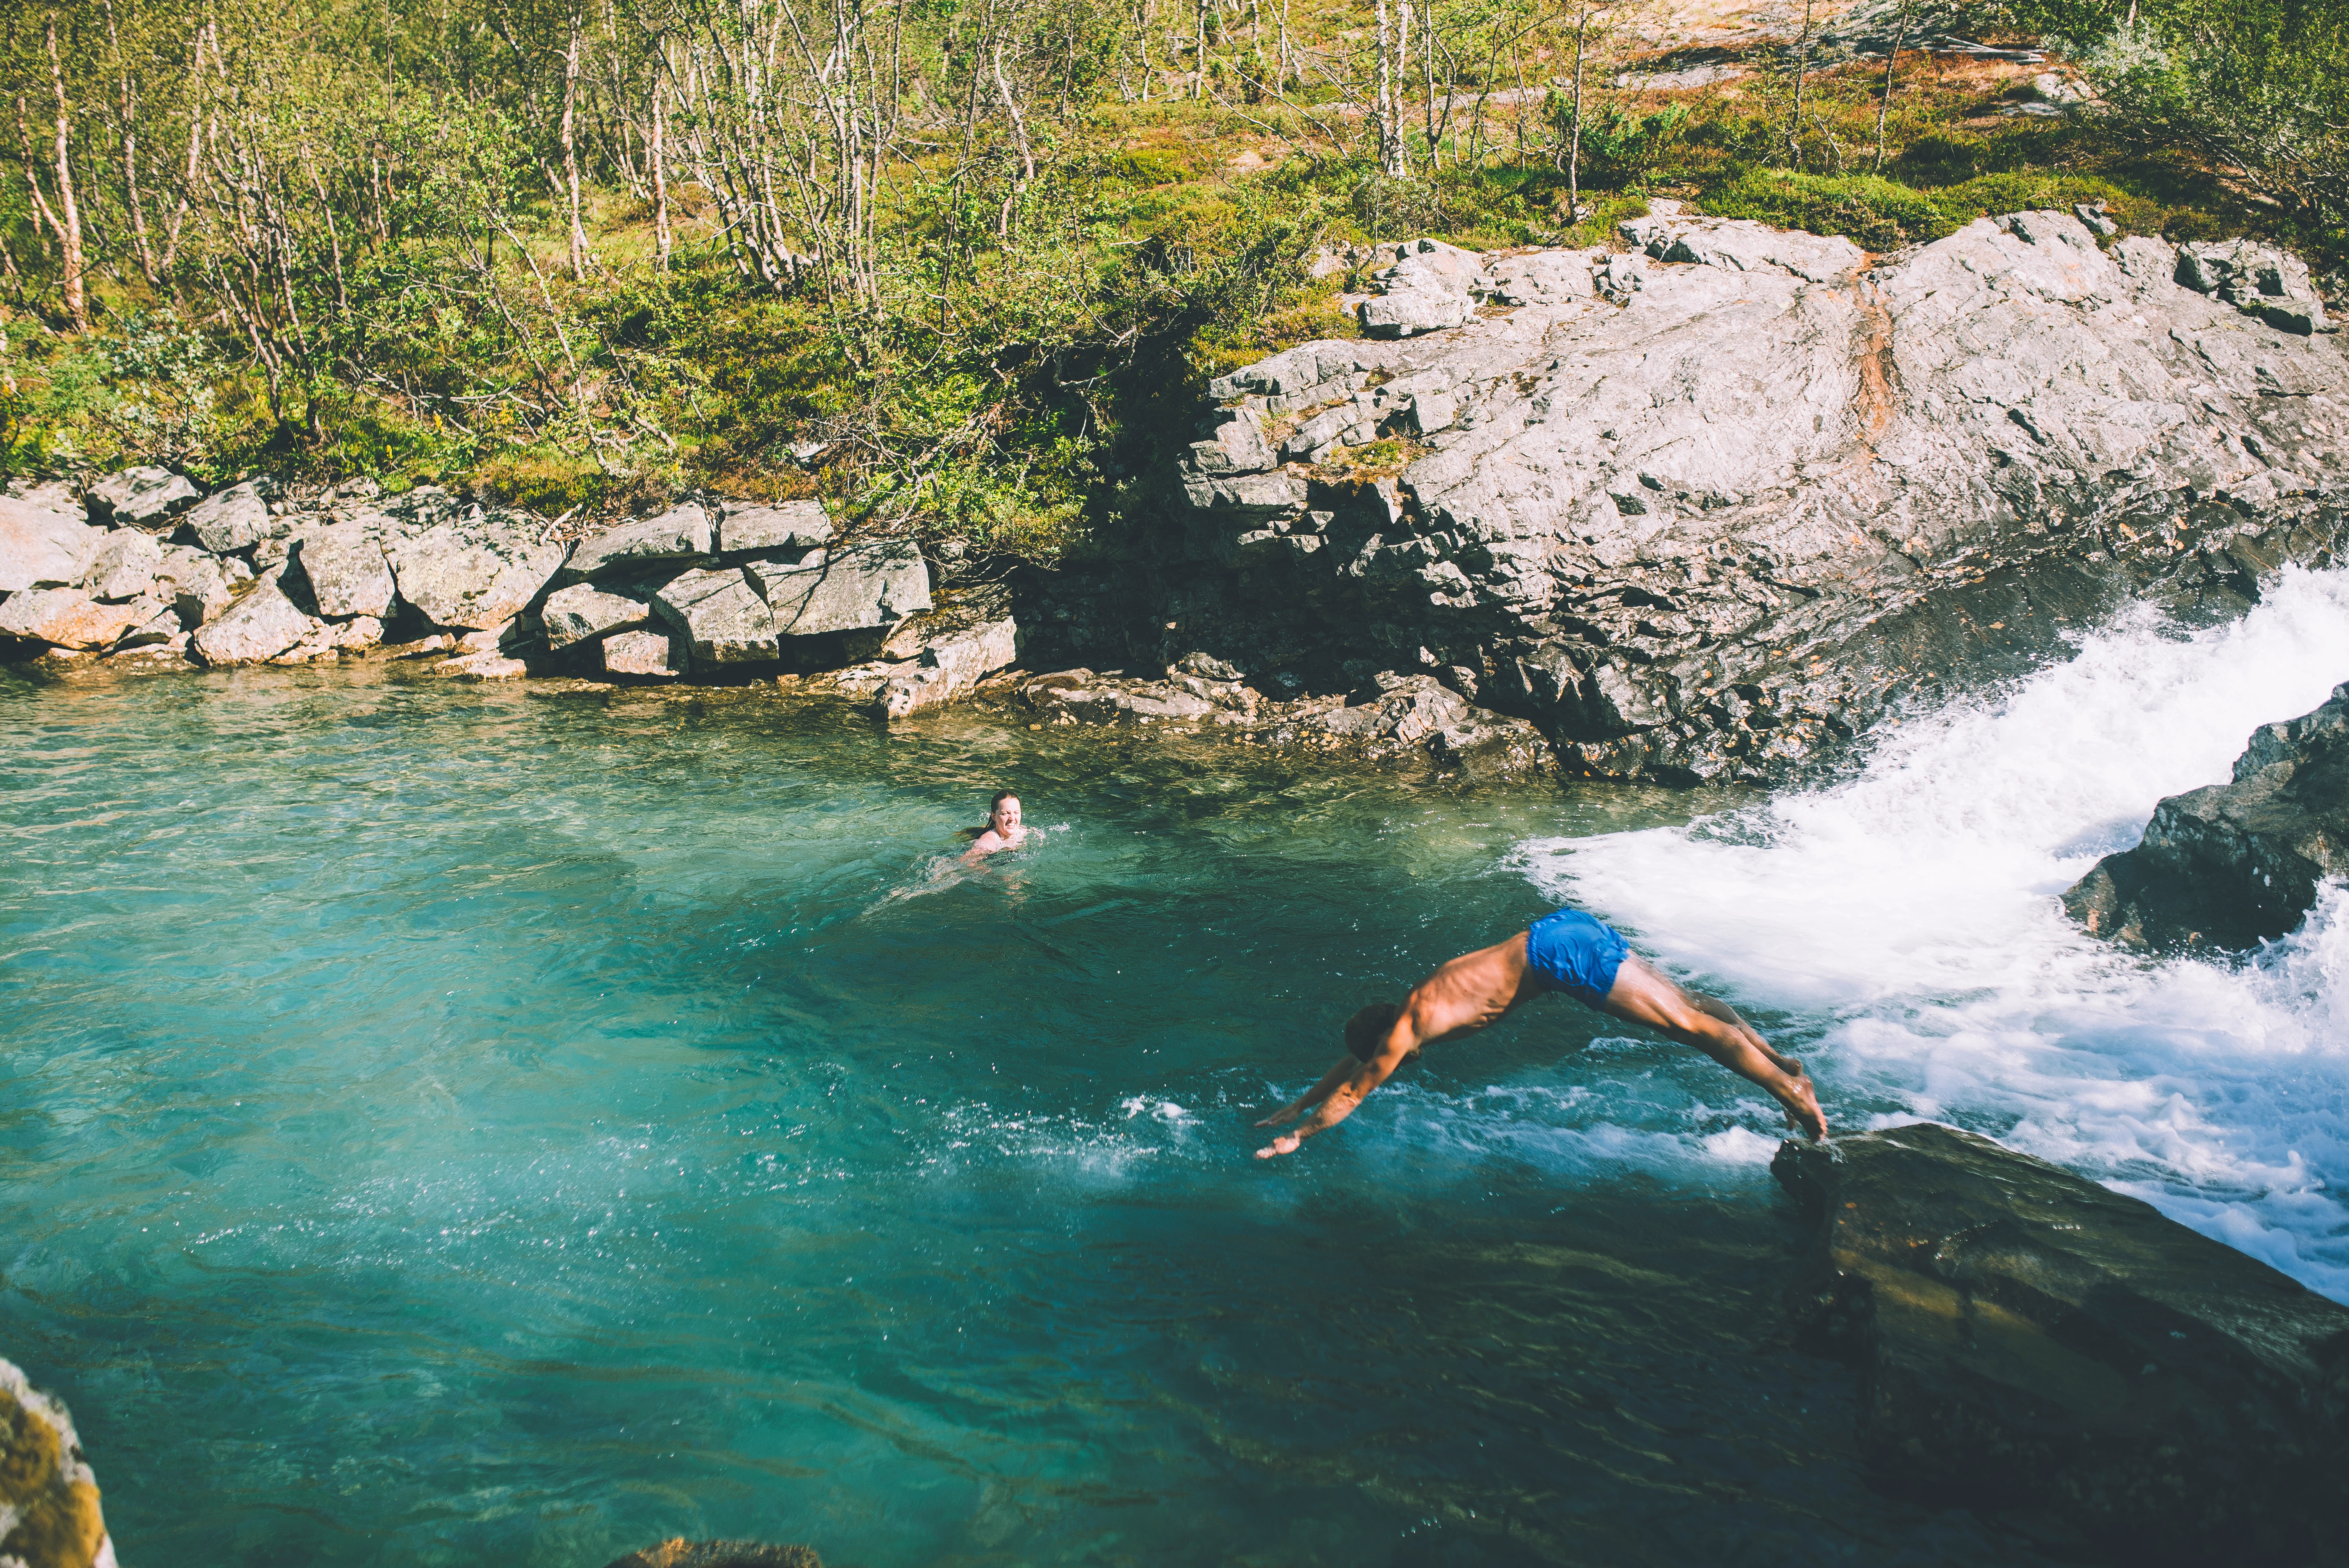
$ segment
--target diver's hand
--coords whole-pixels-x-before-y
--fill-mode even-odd
[[[1270,1144],[1256,1151],[1256,1158],[1262,1160],[1292,1153],[1300,1146],[1303,1140],[1301,1135],[1290,1134],[1278,1138]],[[1289,1113],[1294,1114],[1294,1107]]]
[[[1284,1125],[1297,1119],[1308,1106],[1309,1097],[1302,1097],[1252,1124],[1257,1127],[1275,1127]]]

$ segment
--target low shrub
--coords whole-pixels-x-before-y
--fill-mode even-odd
[[[1932,195],[1875,175],[1825,176],[1758,169],[1723,185],[1708,188],[1702,196],[1703,210],[1717,216],[1755,219],[1786,228],[1850,238],[1870,252],[1888,251],[1908,243],[1940,238],[1959,226]]]

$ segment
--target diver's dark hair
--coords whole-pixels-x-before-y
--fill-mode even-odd
[[[1017,791],[1006,789],[997,792],[990,799],[989,809],[991,814],[1005,799],[1017,798]]]
[[[1362,1007],[1349,1018],[1344,1027],[1345,1046],[1350,1054],[1362,1061],[1369,1062],[1392,1027],[1401,1012],[1400,1006],[1393,1003],[1378,1003]]]

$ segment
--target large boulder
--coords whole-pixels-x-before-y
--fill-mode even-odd
[[[190,509],[181,521],[182,535],[191,537],[202,548],[215,554],[227,554],[245,551],[271,534],[272,517],[259,482],[248,480],[216,493]]]
[[[880,542],[813,552],[798,561],[752,561],[745,568],[771,609],[778,635],[802,637],[884,626],[931,607],[927,568],[917,550],[907,542]]]
[[[691,667],[684,639],[664,631],[638,630],[619,632],[604,639],[598,646],[605,673],[617,676],[671,679],[682,676]]]
[[[689,571],[660,587],[652,597],[654,609],[688,645],[695,669],[734,664],[773,662],[779,657],[775,619],[757,583],[740,567]]]
[[[1124,624],[1180,624],[1156,658],[1195,645],[1331,690],[1349,664],[1432,675],[1478,705],[1536,721],[1578,773],[1682,780],[1776,779],[1915,697],[1994,681],[2068,655],[2076,630],[2141,597],[2206,620],[2241,611],[2282,562],[2330,562],[2345,527],[2338,454],[2349,450],[2349,365],[2328,339],[2288,330],[2179,281],[2180,248],[2144,237],[2104,246],[2074,213],[2030,212],[1979,222],[1873,264],[1847,241],[1668,213],[1626,225],[1630,251],[1551,252],[1467,261],[1414,249],[1378,285],[1403,294],[1486,302],[1474,321],[1396,340],[1309,342],[1210,383],[1209,423],[1169,477],[1174,546],[1133,564]],[[1151,649],[1073,639],[1056,655],[1115,664]],[[1255,472],[1257,433],[1283,460]]]
[[[2160,800],[2137,847],[2106,857],[2063,896],[2065,910],[2089,931],[2131,947],[2245,949],[2282,935],[2299,924],[2326,880],[2349,874],[2349,683],[2312,713],[2255,730],[2228,784],[2209,786]]]
[[[327,635],[326,624],[297,606],[283,591],[276,573],[264,576],[222,616],[195,632],[192,649],[204,664],[215,666],[233,666],[265,663],[308,639]]]
[[[157,601],[141,597],[119,603],[102,603],[78,588],[29,589],[0,601],[0,636],[79,651],[93,651],[109,647],[135,627],[152,618],[163,606]]]
[[[2306,265],[2288,253],[2245,239],[2180,245],[2176,277],[2179,284],[2213,295],[2281,330],[2304,335],[2331,330],[2323,302],[2312,284]]]
[[[381,618],[389,613],[395,598],[393,573],[379,534],[360,521],[311,527],[292,542],[286,571],[287,585],[305,587],[318,614],[329,619]]]
[[[217,616],[233,603],[239,583],[222,563],[202,550],[181,544],[164,544],[154,577],[154,593],[173,604],[183,626],[191,630]]]
[[[1018,629],[1015,620],[1007,618],[954,631],[926,643],[915,665],[891,676],[875,697],[875,708],[883,717],[893,720],[948,702],[967,693],[985,676],[1013,663],[1018,654]]]
[[[98,600],[119,603],[150,593],[162,563],[164,548],[154,537],[136,529],[118,529],[106,535],[94,554],[83,582],[84,589]]]
[[[80,583],[106,536],[105,531],[89,526],[79,517],[47,506],[33,499],[0,495],[0,593],[13,593],[27,589],[69,586]]]
[[[2310,1563],[2349,1511],[2349,1312],[2262,1264],[2167,1219],[2149,1205],[1971,1133],[1930,1124],[1783,1146],[1772,1170],[1819,1227],[1806,1274],[1790,1297],[1809,1343],[1855,1358],[1861,1371],[1860,1441],[1865,1460],[1886,1483],[1953,1502],[2044,1511],[2087,1535],[2098,1553],[2151,1563]]]
[[[198,501],[202,493],[189,479],[159,467],[140,465],[107,476],[90,486],[86,499],[94,521],[155,530]]]
[[[390,540],[386,548],[399,595],[438,627],[450,630],[479,630],[498,627],[529,606],[564,562],[565,546],[549,540],[546,523],[526,514],[493,511],[435,524],[415,534]]]
[[[99,1491],[67,1409],[61,1402],[32,1387],[26,1375],[14,1364],[0,1359],[0,1561],[33,1568],[115,1568],[115,1554],[102,1515]]]
[[[698,502],[688,500],[657,515],[619,524],[582,541],[564,565],[565,575],[578,580],[592,577],[610,570],[656,562],[698,559],[712,554],[712,529],[708,512]]]

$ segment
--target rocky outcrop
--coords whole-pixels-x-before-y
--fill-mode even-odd
[[[446,629],[488,630],[504,625],[533,602],[566,558],[567,547],[552,540],[545,522],[524,513],[476,511],[466,517],[436,524],[421,532],[395,540],[385,549],[400,598],[416,608],[431,625]]]
[[[78,588],[32,589],[9,595],[0,605],[0,635],[78,651],[93,651],[109,647],[129,632],[153,617],[163,606],[145,598],[117,603],[100,602]]]
[[[247,481],[220,491],[189,510],[182,528],[202,549],[216,554],[227,554],[250,549],[270,533],[271,511],[257,482]]]
[[[2090,932],[2130,947],[2247,949],[2291,932],[2313,905],[2322,882],[2349,873],[2349,685],[2343,685],[2319,709],[2287,723],[2268,724],[2253,733],[2228,784],[2209,786],[2160,800],[2137,847],[2105,858],[2063,897],[2064,910]]]
[[[300,608],[284,591],[280,573],[263,577],[220,618],[194,633],[193,649],[206,665],[231,666],[265,663],[325,633],[326,624]]]
[[[2140,595],[2201,617],[2239,612],[2281,561],[2330,562],[2344,523],[2337,478],[2349,438],[2349,370],[2294,271],[2255,247],[2179,247],[2140,237],[2105,245],[2075,213],[2015,213],[1873,263],[1851,242],[1668,211],[1624,225],[1625,249],[1478,257],[1408,245],[1361,307],[1366,328],[1396,337],[1308,343],[1221,378],[1178,477],[1183,561],[1155,565],[1148,617],[1263,679],[1282,674],[1323,691],[1350,686],[1349,663],[1429,676],[1474,704],[1537,722],[1578,772],[1681,779],[1770,779],[1849,738],[1910,696],[2013,675],[2068,654],[2067,634]],[[1419,330],[1436,297],[1473,301],[1465,325]],[[1388,322],[1380,299],[1417,301]]]
[[[103,1520],[96,1478],[86,1460],[69,1414],[60,1402],[33,1388],[21,1369],[0,1359],[0,1561],[33,1568],[115,1568],[115,1553]]]
[[[1806,1343],[1855,1359],[1861,1374],[1860,1448],[1878,1478],[1900,1490],[1997,1511],[2044,1511],[2097,1555],[2151,1563],[2311,1563],[2349,1510],[2349,1311],[2251,1258],[2164,1218],[2151,1206],[1972,1134],[1930,1124],[1782,1147],[1772,1170],[1820,1228],[1805,1275],[1791,1296]]]

